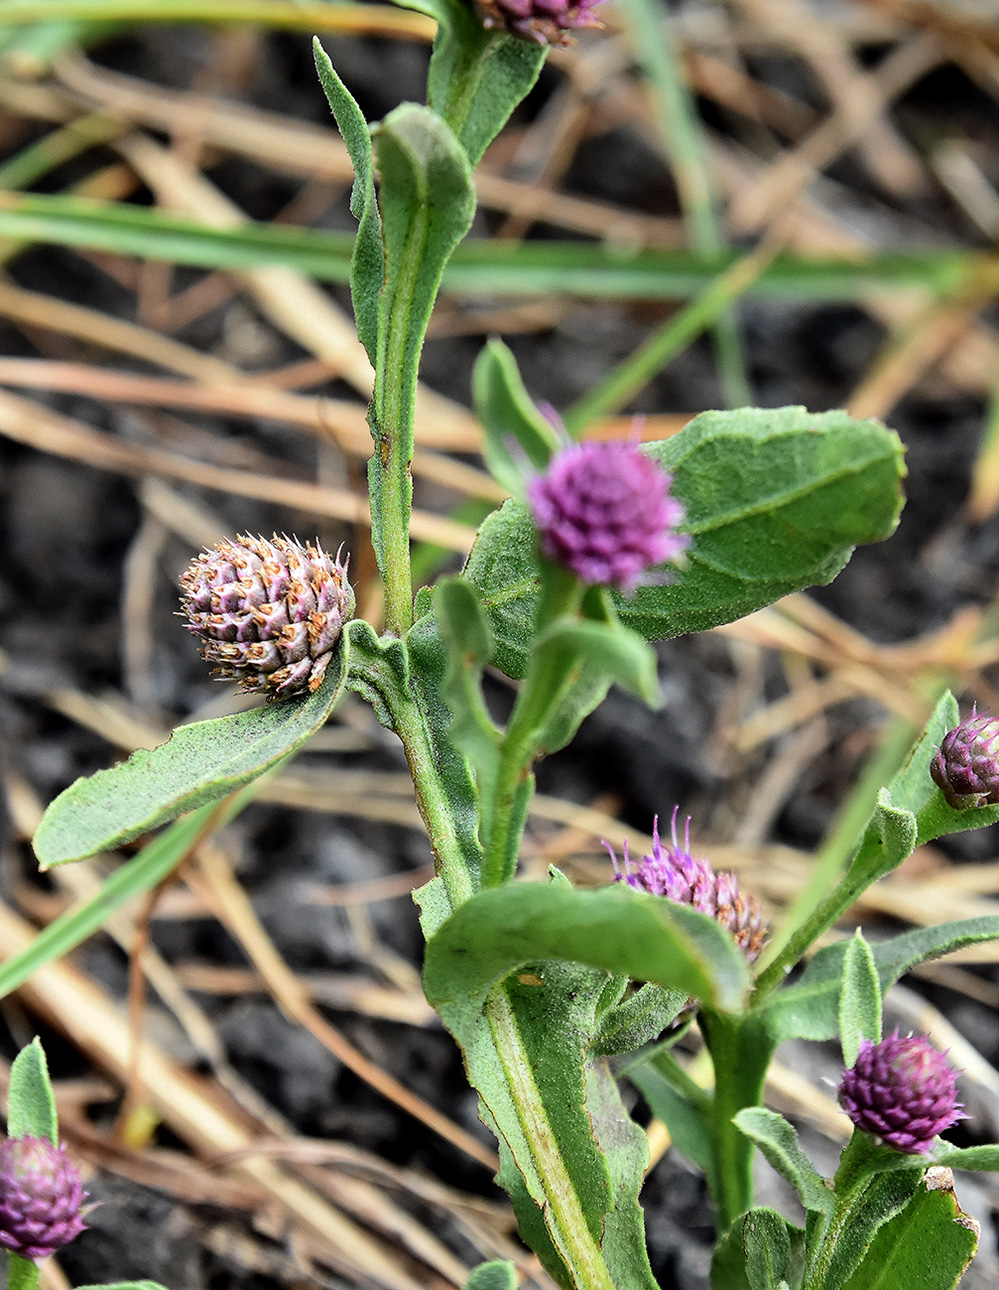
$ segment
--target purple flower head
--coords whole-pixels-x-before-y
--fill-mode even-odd
[[[502,30],[540,45],[564,46],[572,42],[571,31],[586,27],[598,27],[602,25],[591,12],[601,0],[475,0],[476,9],[485,28]]]
[[[83,1202],[86,1198],[78,1171],[68,1158],[64,1146],[55,1147],[46,1139],[26,1136],[0,1140],[0,1246],[28,1260],[41,1260],[61,1248],[85,1230]]]
[[[662,843],[658,829],[658,816],[654,822],[652,850],[633,871],[625,840],[623,866],[619,865],[613,849],[605,842],[615,867],[616,879],[642,891],[690,906],[714,918],[731,932],[751,964],[758,957],[766,937],[766,927],[758,904],[753,896],[740,893],[735,875],[728,871],[716,872],[707,861],[695,858],[690,854],[690,817],[686,822],[683,846],[679,841],[677,830],[678,807],[674,807],[671,825],[671,845]]]
[[[930,774],[952,808],[959,810],[999,803],[999,719],[987,714],[978,715],[973,707],[972,716],[946,734],[930,765]]]
[[[683,505],[670,494],[671,477],[633,443],[594,441],[567,447],[553,458],[546,473],[533,479],[527,486],[527,497],[544,556],[572,571],[580,580],[595,585],[612,585],[625,590],[633,589],[651,566],[677,559],[689,544],[689,537],[675,531],[686,515]]]
[[[347,578],[346,566],[314,545],[275,535],[271,540],[245,535],[221,542],[196,558],[181,577],[182,603],[187,629],[199,638],[202,656],[214,666],[216,678],[240,680],[242,690],[262,692],[271,700],[318,689],[346,622],[354,613],[354,595]]]
[[[900,1037],[897,1028],[892,1035],[878,1043],[863,1040],[856,1064],[845,1072],[838,1091],[840,1104],[855,1126],[899,1151],[915,1154],[928,1152],[936,1136],[964,1117],[957,1096],[955,1073],[941,1052],[934,1048],[925,1035]]]

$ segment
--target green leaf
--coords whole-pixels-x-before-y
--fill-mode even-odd
[[[666,1125],[676,1149],[704,1172],[709,1182],[709,1189],[715,1194],[714,1177],[715,1167],[713,1134],[710,1119],[711,1096],[696,1086],[671,1055],[661,1047],[647,1058],[630,1063],[625,1072],[642,1094],[654,1115]]]
[[[648,640],[665,639],[731,621],[804,587],[832,580],[858,543],[882,540],[892,532],[901,506],[902,450],[896,435],[874,421],[854,421],[841,413],[809,414],[798,408],[703,413],[672,439],[644,447],[674,478],[673,491],[687,507],[686,529],[694,538],[684,566],[667,585],[643,585],[629,598],[615,593],[614,603],[622,622]],[[482,524],[464,573],[478,587],[497,642],[496,664],[511,677],[523,677],[535,621],[539,574],[533,527],[526,506],[512,498]]]
[[[838,1030],[838,1006],[847,942],[841,941],[818,951],[796,984],[784,987],[766,1000],[758,1013],[775,1043],[794,1038],[822,1041],[834,1038]],[[883,996],[891,985],[914,965],[964,947],[999,938],[999,916],[987,916],[950,922],[931,927],[915,929],[874,945],[872,951]]]
[[[605,1060],[586,1063],[585,1106],[595,1140],[609,1171],[613,1202],[603,1221],[602,1252],[614,1279],[614,1285],[625,1290],[658,1290],[646,1251],[644,1214],[639,1201],[639,1191],[649,1164],[648,1142],[645,1133],[631,1118],[622,1102],[619,1084]]]
[[[470,226],[475,208],[475,192],[466,153],[445,122],[433,110],[407,102],[395,109],[372,131],[380,181],[379,196],[385,257],[384,286],[379,297],[375,391],[368,417],[376,447],[369,464],[373,543],[383,575],[386,569],[385,530],[406,534],[411,506],[411,482],[407,473],[404,487],[397,487],[398,462],[409,463],[413,449],[413,419],[420,354],[444,266]],[[388,505],[399,510],[390,520],[385,513]]]
[[[346,631],[328,666],[324,680],[316,693],[256,708],[232,716],[181,726],[166,743],[151,751],[137,750],[125,763],[76,781],[50,804],[34,837],[34,848],[42,868],[79,859],[121,845],[179,815],[234,792],[301,747],[324,724],[342,693],[347,662],[347,635]]]
[[[745,1251],[747,1276],[751,1290],[777,1290],[782,1283],[786,1284],[791,1256],[791,1245],[787,1221],[773,1209],[758,1208],[747,1212],[742,1221],[743,1246]]]
[[[536,82],[548,52],[546,46],[485,29],[474,7],[459,0],[435,0],[434,8],[440,24],[434,45],[428,77],[428,104],[449,123],[474,166],[520,102]]]
[[[20,1051],[11,1066],[8,1094],[8,1116],[7,1131],[9,1137],[22,1137],[26,1135],[45,1139],[57,1146],[59,1142],[57,1113],[45,1055],[38,1037]]]
[[[560,618],[535,639],[536,648],[551,647],[563,653],[566,672],[582,664],[589,675],[609,679],[654,708],[661,707],[662,697],[658,680],[656,656],[642,637],[613,620],[609,622]],[[539,739],[540,745],[550,751],[552,745],[544,733]]]
[[[858,928],[847,945],[844,957],[842,984],[839,1003],[839,1028],[844,1064],[848,1069],[854,1065],[858,1056],[862,1039],[879,1043],[882,1033],[882,999],[876,966],[870,948]]]
[[[938,1141],[932,1153],[934,1164],[950,1168],[971,1171],[999,1172],[999,1145],[990,1144],[968,1148],[957,1148],[946,1142]]]
[[[482,450],[487,465],[494,478],[514,496],[523,496],[526,469],[542,474],[559,445],[556,431],[532,401],[522,381],[514,355],[502,341],[493,338],[480,353],[473,371],[472,386],[475,411],[486,432]],[[519,447],[521,458],[511,449]]]
[[[769,1162],[796,1190],[806,1210],[831,1215],[835,1204],[835,1197],[799,1147],[796,1132],[787,1120],[775,1112],[759,1107],[747,1107],[737,1113],[734,1119],[739,1129],[755,1142]]]
[[[929,1180],[898,1215],[881,1227],[853,1275],[841,1287],[845,1290],[954,1290],[977,1250],[978,1242],[978,1225],[962,1213],[952,1190],[943,1179]]]
[[[428,998],[435,1009],[454,1004],[478,1011],[492,986],[526,963],[550,959],[577,962],[679,990],[725,1009],[740,1006],[749,978],[745,959],[731,935],[706,914],[618,885],[584,892],[559,885],[521,882],[479,892],[457,910],[428,943],[423,980]]]
[[[517,1290],[518,1280],[516,1268],[512,1262],[495,1260],[481,1264],[473,1270],[465,1284],[464,1290]]]
[[[488,818],[494,800],[499,760],[499,731],[488,714],[481,688],[482,670],[492,654],[492,637],[475,590],[465,578],[453,577],[442,580],[435,589],[434,610],[442,640],[447,652],[447,664],[441,694],[453,716],[446,730],[451,741],[465,755],[479,791],[481,817]]]
[[[812,1290],[840,1290],[871,1258],[872,1243],[881,1229],[907,1207],[921,1187],[921,1172],[917,1167],[902,1171],[882,1173],[875,1176],[853,1201],[832,1232],[827,1232],[824,1248],[819,1251],[818,1265],[822,1270],[821,1275],[809,1274],[806,1279]],[[907,1285],[923,1287],[918,1278]]]
[[[11,1252],[7,1256],[7,1267],[6,1290],[35,1290],[39,1283],[39,1265],[31,1260],[26,1260]]]
[[[711,1284],[714,1290],[757,1290],[760,1276],[772,1275],[771,1281],[762,1280],[762,1286],[777,1288],[799,1284],[803,1259],[805,1232],[771,1209],[761,1207],[749,1210],[734,1222],[716,1246],[711,1267]],[[784,1272],[777,1276],[774,1271],[784,1260]],[[783,1236],[777,1228],[782,1224]],[[761,1242],[768,1243],[761,1249]]]
[[[654,1040],[675,1021],[687,1004],[688,998],[682,991],[670,990],[656,984],[648,983],[642,986],[623,1002],[617,1004],[601,1014],[598,1033],[593,1044],[593,1051],[605,1055],[621,1054],[631,1052]]]
[[[378,301],[385,273],[380,214],[375,195],[370,131],[361,110],[335,71],[327,54],[316,36],[313,41],[314,58],[319,79],[350,157],[356,175],[350,198],[350,210],[359,223],[351,259],[351,291],[358,334],[373,364],[377,356]]]

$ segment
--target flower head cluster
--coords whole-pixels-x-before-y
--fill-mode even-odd
[[[490,29],[499,29],[541,45],[564,46],[571,42],[570,32],[580,28],[601,26],[592,11],[601,0],[476,0],[476,7],[484,26]]]
[[[999,719],[987,714],[980,715],[973,709],[972,716],[946,734],[930,765],[931,776],[951,806],[957,810],[999,803]]]
[[[881,1042],[863,1041],[856,1063],[844,1075],[838,1091],[840,1104],[856,1127],[900,1151],[916,1154],[927,1152],[938,1135],[964,1117],[957,1096],[955,1073],[942,1054],[922,1035],[900,1037],[897,1030]]]
[[[354,608],[354,597],[346,575],[346,567],[319,547],[275,535],[270,541],[249,536],[224,541],[197,557],[181,577],[183,608],[189,630],[200,638],[202,653],[220,679],[238,679],[244,691],[265,692],[271,699],[319,689],[331,655]]]
[[[624,865],[620,867],[612,849],[608,845],[617,873],[617,879],[639,890],[690,906],[712,917],[731,932],[751,964],[761,953],[767,930],[758,904],[754,897],[740,892],[735,875],[728,871],[716,872],[706,860],[694,858],[690,853],[689,816],[686,823],[683,845],[679,842],[676,824],[679,807],[673,811],[671,827],[671,845],[663,843],[659,835],[657,818],[654,825],[652,854],[644,856],[637,868],[632,869],[626,841],[624,845]]]
[[[546,473],[530,481],[526,494],[545,557],[571,570],[582,581],[596,585],[611,585],[630,591],[649,567],[678,558],[689,544],[689,537],[676,531],[686,514],[683,505],[670,494],[671,477],[635,445],[619,441],[582,443],[568,447],[553,458]]]
[[[0,1140],[0,1246],[27,1260],[38,1260],[49,1256],[79,1235],[86,1227],[83,1218],[85,1195],[79,1173],[69,1159],[63,1146],[56,1147],[46,1139],[27,1136]]]

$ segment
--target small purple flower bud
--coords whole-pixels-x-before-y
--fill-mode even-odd
[[[554,456],[545,475],[536,477],[528,484],[527,494],[532,516],[539,531],[541,551],[549,559],[571,570],[582,581],[596,585],[613,585],[627,591],[635,587],[647,568],[677,559],[689,544],[689,537],[675,531],[686,515],[683,505],[669,493],[672,478],[634,444],[617,441],[574,444]]]
[[[924,1034],[900,1038],[897,1029],[879,1044],[864,1039],[855,1065],[845,1072],[838,1093],[840,1104],[855,1126],[899,1151],[915,1154],[928,1152],[936,1136],[964,1117],[957,1096],[955,1073],[941,1052],[934,1048]]]
[[[623,869],[619,866],[612,848],[605,843],[614,863],[618,879],[639,890],[690,906],[712,917],[731,932],[750,963],[754,962],[762,950],[767,930],[759,905],[753,896],[740,893],[735,875],[728,871],[716,872],[707,861],[694,858],[690,853],[690,818],[686,821],[684,844],[680,845],[676,828],[678,809],[673,812],[671,827],[672,845],[663,845],[658,830],[658,816],[654,822],[652,855],[645,855],[636,870],[632,870],[625,840]]]
[[[987,714],[980,715],[973,709],[972,716],[946,734],[930,765],[931,776],[951,807],[958,810],[999,804],[999,719]]]
[[[63,1146],[56,1147],[46,1139],[24,1136],[0,1140],[0,1246],[27,1260],[41,1260],[61,1248],[85,1230],[83,1202],[86,1198],[78,1170],[70,1161]]]
[[[354,595],[346,576],[346,566],[324,552],[318,543],[303,546],[296,541],[275,535],[270,541],[245,535],[219,543],[196,558],[181,577],[182,604],[188,630],[199,637],[202,656],[215,667],[216,678],[240,680],[242,691],[265,693],[271,700],[318,689],[345,623],[354,613]]]
[[[564,46],[572,42],[569,32],[583,27],[598,27],[602,25],[591,12],[601,0],[475,0],[476,8],[483,25],[488,29],[498,29],[541,45]]]

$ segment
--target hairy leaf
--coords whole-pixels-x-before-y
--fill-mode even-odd
[[[665,639],[729,622],[803,587],[832,580],[858,543],[882,540],[892,532],[901,506],[902,451],[897,437],[877,422],[852,420],[841,412],[812,415],[797,407],[769,411],[749,409],[701,414],[672,439],[644,446],[674,477],[673,491],[687,507],[686,529],[693,539],[684,567],[663,584],[642,586],[630,597],[614,594],[621,621],[648,640]],[[535,619],[539,575],[532,522],[524,504],[512,498],[483,523],[464,572],[479,589],[497,641],[496,664],[513,677],[523,677]]]
[[[21,1050],[11,1066],[9,1074],[7,1132],[9,1137],[31,1136],[45,1139],[57,1146],[59,1142],[56,1107],[45,1055],[38,1037]]]
[[[558,447],[558,437],[555,430],[532,401],[524,386],[513,354],[505,344],[495,338],[490,340],[480,353],[473,370],[473,394],[475,410],[486,432],[483,451],[487,466],[496,480],[514,496],[522,496],[527,471],[543,472]]]
[[[734,1116],[738,1128],[755,1142],[773,1167],[794,1187],[806,1209],[812,1212],[832,1214],[835,1198],[799,1147],[796,1131],[783,1116],[760,1107],[746,1107]]]
[[[151,751],[137,750],[126,762],[76,781],[50,804],[34,837],[35,852],[43,868],[79,859],[120,845],[186,812],[222,798],[256,778],[303,745],[326,721],[342,692],[347,664],[348,636],[346,631],[328,666],[322,685],[315,693],[256,708],[231,716],[179,727],[166,743]]]
[[[481,1264],[473,1270],[465,1284],[464,1290],[517,1290],[518,1281],[516,1267],[512,1262],[495,1260]]]
[[[378,299],[384,280],[384,262],[380,214],[375,196],[371,138],[367,123],[359,107],[335,71],[318,38],[314,38],[313,45],[317,74],[354,167],[355,177],[349,208],[359,223],[351,258],[351,292],[358,334],[373,364],[377,360]]]
[[[581,891],[558,884],[522,883],[481,891],[459,908],[429,941],[423,976],[428,998],[434,1007],[461,1003],[474,1010],[479,1009],[492,986],[525,963],[545,959],[572,961],[664,985],[727,1008],[739,1007],[748,983],[747,963],[730,934],[705,914],[637,891],[624,885]]]
[[[880,1041],[882,1029],[881,994],[877,971],[873,956],[859,929],[847,944],[844,960],[842,983],[839,1005],[839,1028],[844,1064],[848,1068],[853,1066],[859,1056],[861,1040]]]

